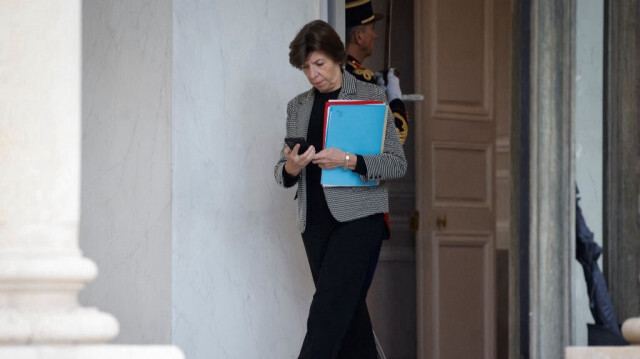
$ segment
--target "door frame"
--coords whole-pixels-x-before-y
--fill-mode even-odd
[[[343,42],[344,44],[345,40],[344,36],[345,30],[345,0],[319,0],[319,18],[325,21],[331,25],[338,34]]]
[[[428,274],[431,270],[429,259],[424,257],[425,252],[422,247],[430,244],[424,244],[424,239],[429,237],[424,225],[418,227],[415,238],[416,274],[416,357],[420,359],[429,358],[430,349],[434,345],[429,334],[429,323],[435,319],[431,309],[433,305],[429,297],[428,278]],[[424,224],[428,219],[427,206],[423,204],[428,202],[428,192],[423,186],[430,173],[421,166],[427,153],[427,145],[425,141],[427,124],[422,120],[426,115],[428,110],[424,107],[429,98],[425,98],[424,102],[416,104],[414,120],[415,132],[415,162],[416,166],[415,177],[415,192],[416,208],[418,212],[418,222]],[[414,15],[414,54],[415,58],[414,65],[414,75],[415,79],[414,86],[417,93],[428,94],[425,87],[426,75],[421,65],[424,59],[423,52],[424,37],[429,36],[428,23],[420,14],[426,13],[426,3],[422,0],[414,0]],[[421,303],[428,303],[424,308]]]

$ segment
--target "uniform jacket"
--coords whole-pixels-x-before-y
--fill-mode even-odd
[[[408,125],[409,117],[404,102],[400,99],[395,99],[388,104],[393,114],[395,125],[398,132],[401,143],[404,144],[408,135],[409,126]],[[361,64],[353,57],[349,55],[347,59],[346,70],[358,80],[374,84],[377,84],[377,79],[374,73],[369,69],[368,69]]]
[[[380,181],[378,186],[348,187],[327,187],[323,188],[328,207],[336,220],[343,222],[365,217],[377,213],[388,213],[388,190],[384,181],[404,176],[407,166],[407,162],[390,112],[389,112],[385,136],[384,151],[379,155],[362,155],[367,168],[367,175],[362,177],[363,181]],[[315,90],[313,88],[292,99],[287,106],[286,137],[307,137],[309,121],[314,99]],[[350,100],[372,100],[386,102],[386,95],[379,86],[360,81],[345,71],[343,75],[343,85],[337,99]],[[306,168],[301,171],[297,184],[297,209],[298,229],[303,233],[306,225]],[[280,154],[280,158],[274,169],[275,180],[279,185],[284,186],[283,170],[286,160],[283,149]]]

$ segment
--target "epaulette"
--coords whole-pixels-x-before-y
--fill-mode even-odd
[[[374,73],[370,70],[364,67],[355,60],[351,60],[346,62],[351,66],[351,73],[359,80],[375,84],[377,82]]]

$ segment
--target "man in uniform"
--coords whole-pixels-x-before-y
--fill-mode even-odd
[[[361,64],[366,58],[372,55],[375,40],[377,36],[374,26],[376,21],[382,19],[383,15],[373,13],[371,0],[347,0],[345,4],[346,32],[346,51],[348,55],[346,66],[346,70],[361,81],[377,84],[386,89],[390,109],[393,113],[395,124],[401,143],[405,143],[408,133],[408,117],[399,84],[399,80],[392,70],[387,69],[387,81],[386,85],[382,76],[378,76]]]

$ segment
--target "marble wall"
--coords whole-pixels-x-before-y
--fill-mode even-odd
[[[296,356],[305,333],[306,317],[313,287],[300,237],[295,228],[294,190],[278,188],[273,177],[273,170],[285,132],[286,102],[296,94],[309,88],[303,74],[288,64],[288,44],[301,26],[319,15],[319,1],[279,0],[247,3],[218,0],[201,1],[173,0],[173,7],[173,259],[173,343],[182,348],[189,359],[222,358],[292,358]]]
[[[94,260],[99,268],[99,276],[81,295],[82,303],[91,306],[96,305],[118,318],[122,329],[116,343],[171,343],[171,317],[172,231],[171,227],[172,145],[171,134],[172,0],[141,1],[84,0],[82,10],[82,168],[80,245],[86,256]]]
[[[310,87],[302,73],[288,64],[288,43],[303,24],[320,16],[321,1],[277,0],[250,4],[217,0],[106,1],[88,0],[83,3],[83,93],[81,247],[100,267],[99,278],[82,293],[81,300],[116,315],[121,325],[120,343],[173,343],[181,348],[189,359],[220,358],[296,357],[303,337],[313,286],[300,237],[295,225],[294,190],[279,189],[272,176],[284,134],[286,101]]]

